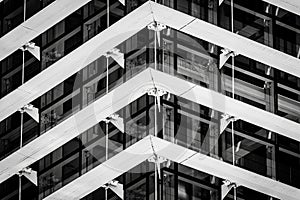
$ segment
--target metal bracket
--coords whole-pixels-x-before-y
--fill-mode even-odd
[[[150,30],[157,31],[155,32],[160,31],[161,31],[167,28],[167,26],[165,24],[155,21],[153,22],[148,25],[148,29]]]
[[[37,47],[34,42],[29,42],[27,43],[20,48],[20,50],[25,51],[29,49],[33,49]]]
[[[106,123],[110,123],[109,122],[111,123],[123,133],[125,132],[124,122],[123,118],[121,118],[118,114],[114,113],[104,119],[103,121]]]
[[[223,2],[225,0],[219,0],[219,7]]]
[[[221,69],[229,58],[229,57],[233,56],[232,57],[238,56],[236,55],[240,55],[236,52],[232,51],[228,49],[222,49],[221,51],[222,53],[220,54],[219,69]]]
[[[239,118],[232,116],[228,114],[224,114],[220,115],[222,116],[220,123],[220,134],[224,133],[223,132],[229,124],[231,122],[239,120]]]
[[[169,94],[171,94],[166,91],[166,90],[155,87],[150,89],[147,92],[148,95],[153,96],[155,97],[157,101],[158,107],[159,112],[160,112],[160,108],[161,104],[160,101],[160,97],[164,95]]]
[[[223,53],[230,56],[237,56],[240,54],[236,52],[228,49],[223,49],[221,50],[222,52]]]
[[[35,121],[39,123],[39,112],[38,108],[35,108],[32,104],[28,104],[24,106],[18,110],[20,113],[24,113],[25,112],[31,116]]]
[[[17,175],[22,176],[25,174],[31,174],[32,173],[32,169],[27,167],[25,168],[24,168],[17,173]]]
[[[115,194],[119,196],[119,198],[123,199],[124,197],[124,193],[123,184],[122,184],[115,180],[113,180],[107,183],[103,186],[106,190],[109,189],[111,189]]]
[[[29,42],[27,43],[20,48],[20,50],[24,51],[23,52],[27,50],[35,57],[40,61],[40,47],[36,46],[34,42]]]
[[[37,172],[28,167],[24,168],[16,174],[20,177],[23,176],[24,176],[34,184],[37,186],[38,185],[37,182]]]
[[[115,113],[114,113],[104,119],[105,122],[108,123],[112,121],[113,120],[117,120],[117,119],[121,117],[117,114]]]
[[[237,184],[232,182],[228,180],[224,180],[222,185],[221,188],[221,196],[222,194],[221,199],[223,200],[232,188],[235,188],[239,186]]]
[[[160,32],[168,27],[164,24],[159,22],[153,21],[155,22],[153,22],[148,25],[148,29],[151,30],[155,31],[155,32],[157,36],[158,45],[160,46]]]
[[[263,88],[264,89],[270,89],[272,85],[272,82],[268,81],[265,81]]]
[[[153,155],[152,157],[148,158],[148,162],[156,163],[161,164],[168,161],[169,160],[165,158],[157,155]]]
[[[224,179],[223,184],[229,187],[230,186],[238,187],[238,185],[236,183],[232,182],[229,180],[225,180]]]
[[[111,51],[106,52],[105,56],[108,58],[110,57],[116,61],[123,69],[125,68],[124,61],[125,63],[124,54],[125,53],[121,53],[120,50],[121,49],[114,48],[110,50]]]
[[[114,48],[110,50],[111,51],[106,52],[105,56],[108,57],[112,57],[112,55],[120,54],[121,53],[119,49],[118,48]]]
[[[234,121],[239,120],[237,118],[228,114],[222,114],[221,116],[227,120],[228,121]]]
[[[148,95],[156,97],[160,97],[168,93],[166,90],[155,87],[150,89],[147,91],[147,93]]]
[[[155,154],[151,157],[149,159],[148,157],[148,162],[151,162],[155,164],[156,165],[159,178],[160,179],[161,179],[160,164],[165,163],[163,162],[168,162],[169,160],[163,157],[159,156]]]
[[[31,104],[28,104],[24,106],[17,111],[22,112],[24,113],[26,110],[33,110],[34,108],[35,107]]]
[[[111,187],[117,187],[117,186],[119,182],[115,180],[113,180],[109,182],[104,185],[105,189],[107,189]]]

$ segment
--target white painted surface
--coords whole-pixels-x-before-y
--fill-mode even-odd
[[[143,5],[110,27],[57,62],[0,100],[0,121],[12,114],[20,108],[29,103],[64,80],[116,46],[148,25],[154,19],[178,30],[213,43],[236,52],[245,56],[261,62],[296,76],[300,77],[300,60],[276,50],[225,30],[221,28],[172,9],[153,2],[148,2]],[[121,33],[120,30],[127,30]]]
[[[58,61],[51,66],[40,73],[12,92],[0,99],[0,121],[1,121],[12,114],[25,105],[31,102],[63,81],[98,58],[136,33],[152,21],[149,5],[146,3],[137,10],[131,13],[114,24],[72,52],[67,56]],[[125,31],[120,33],[120,30],[127,30]]]
[[[242,55],[283,71],[298,77],[300,77],[300,59],[298,59],[282,52],[269,47],[249,39],[226,30],[204,21],[172,9],[158,4],[152,3],[152,7],[154,15],[155,20],[156,20],[183,32],[193,36],[207,41],[230,50]]]
[[[132,102],[146,93],[146,89],[154,86],[148,69],[123,84],[83,109],[37,138],[17,151],[13,153],[6,158],[0,161],[0,183],[12,176],[22,169],[37,161],[77,136],[89,128],[93,126]]]
[[[300,1],[298,0],[262,0],[268,3],[272,4],[276,6],[291,12],[297,15],[300,15]]]
[[[158,138],[153,138],[154,143],[164,143],[167,148],[166,148],[158,153],[159,155],[197,170],[210,174],[214,175],[220,178],[234,182],[241,186],[243,186],[262,193],[281,199],[296,200],[300,194],[300,190],[277,181],[249,171],[232,165],[211,157],[205,155],[172,143],[166,141]],[[181,155],[186,154],[183,156]]]
[[[90,171],[71,182],[57,191],[46,197],[45,200],[75,200],[79,199],[83,197],[107,183],[112,180],[116,178],[142,162],[152,155],[152,149],[150,143],[149,136],[148,136],[124,150],[108,160],[96,167]]]
[[[293,139],[299,141],[300,141],[300,124],[279,116],[242,102],[231,98],[222,94],[200,86],[161,72],[152,70],[153,79],[156,84],[162,84],[164,87],[169,88],[170,92],[176,95],[197,103],[208,107],[221,112],[256,125],[260,127],[264,128],[268,130]]]
[[[167,141],[153,136],[147,136],[130,147],[116,155],[107,161],[88,172],[47,197],[45,199],[50,200],[79,199],[90,193],[111,180],[116,178],[125,172],[141,163],[153,154],[152,144],[157,155],[158,155],[173,161],[209,174],[217,176],[217,177],[235,182],[239,185],[277,198],[289,200],[297,200],[300,194],[300,190],[277,181],[240,168],[202,154]]]
[[[48,6],[43,9],[37,13],[15,28],[11,31],[0,38],[0,61],[2,60],[12,53],[20,48],[24,45],[32,40],[57,23],[62,20],[75,11],[90,1],[91,0],[56,0]]]
[[[121,85],[103,97],[94,102],[63,122],[34,140],[19,150],[9,156],[0,162],[0,183],[16,173],[21,169],[28,166],[64,144],[105,118],[116,112],[144,94],[150,89],[154,87],[160,88],[170,92],[176,96],[180,96],[189,100],[225,113],[266,129],[294,139],[300,141],[300,135],[298,131],[300,128],[300,124],[291,121],[281,117],[249,105],[205,88],[167,74],[148,68],[136,76]]]

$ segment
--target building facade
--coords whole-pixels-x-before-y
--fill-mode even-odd
[[[155,1],[137,0],[26,0],[22,1],[4,0],[0,2],[0,149],[0,199],[6,200],[19,199],[76,199],[91,200],[95,199],[198,200],[240,199],[251,200],[299,199],[300,191],[300,3],[295,0],[280,2],[273,0],[159,0]]]

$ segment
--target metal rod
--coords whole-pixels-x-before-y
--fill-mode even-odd
[[[154,172],[155,178],[155,200],[158,200],[158,178],[157,171],[158,169],[156,163],[155,164],[155,174]],[[157,98],[161,98],[160,97],[156,97],[155,95],[154,99],[155,97],[155,131],[154,135],[156,136],[158,135],[157,122]]]
[[[235,80],[234,82],[235,76],[235,63],[234,56],[232,56],[232,97],[234,100],[235,96]]]
[[[154,67],[156,71],[157,69],[157,36],[156,33],[157,35],[156,31],[159,31],[157,30],[155,31],[154,32]]]
[[[110,10],[110,4],[109,0],[107,0],[107,27],[111,26],[110,25],[110,18],[109,14]]]
[[[158,182],[157,178],[158,180],[157,172],[157,168],[156,163],[154,163],[155,165],[155,174],[154,172],[155,178],[155,200],[158,200]]]
[[[231,129],[232,135],[232,163],[235,167],[235,136],[234,125],[234,121],[232,121],[232,129],[231,127],[232,131]]]
[[[165,52],[165,48],[164,43],[163,41],[163,45],[162,52],[163,50],[162,55],[162,70],[164,73],[165,62],[164,64],[165,55],[164,57]]]
[[[107,94],[109,89],[108,86],[109,82],[108,84],[109,78],[108,80],[109,73],[108,69],[109,71],[109,57],[107,57],[107,61],[106,64],[107,62],[106,71],[107,69],[106,74],[106,94]]]
[[[26,17],[26,0],[24,0],[23,3],[23,19],[25,23]]]
[[[21,116],[21,120],[20,131],[20,149],[22,148],[23,140],[23,116],[24,118],[23,114],[23,110],[20,111]],[[22,184],[21,175],[19,175],[19,200],[23,199],[21,198],[22,188]]]
[[[23,199],[21,198],[22,190],[22,186],[21,175],[19,175],[19,200]]]
[[[105,155],[105,159],[107,162],[108,158],[108,122],[106,122],[106,132],[105,139],[106,137],[105,142],[106,142],[105,147],[106,148]],[[108,199],[108,195],[107,188],[105,190],[105,199],[107,200]]]
[[[108,138],[109,140],[108,135],[108,121],[106,124],[106,152],[105,159],[108,160]]]
[[[105,160],[108,160],[108,122],[106,122],[106,137],[105,135],[106,139],[106,146],[105,144],[106,148],[106,151]],[[108,71],[108,63],[109,59],[107,56],[107,67],[106,82],[106,95],[108,92],[108,74],[109,76]]]
[[[106,68],[106,94],[108,93],[109,89],[109,82],[108,84],[109,80],[109,57],[107,57]],[[108,133],[108,121],[106,124],[106,146],[105,144],[106,148],[106,152],[105,159],[107,162],[108,158],[108,138],[109,140]],[[110,25],[110,18],[109,14],[110,10],[110,2],[111,1],[107,0],[107,27],[111,26]],[[106,187],[105,192],[105,199],[107,200],[108,198],[108,192]]]
[[[157,69],[157,32],[155,32],[158,31],[158,30],[155,31],[154,30],[154,67],[156,71]],[[155,178],[154,176],[155,182],[155,200],[158,200],[158,182],[157,178],[158,180],[157,171],[158,170],[155,162],[155,172],[154,174]],[[155,110],[154,108],[155,112],[155,130],[154,134],[156,137],[158,133],[156,132],[158,131],[157,128],[157,98],[160,98],[156,96],[154,96],[154,100],[155,106],[154,104]],[[155,1],[156,3],[156,0]]]
[[[235,66],[235,57],[233,54],[232,59],[232,98],[235,99]],[[234,121],[232,121],[232,163],[234,167],[235,165],[235,138],[234,125]],[[232,34],[234,31],[234,4],[233,0],[231,0],[231,28]],[[234,200],[237,200],[237,188],[235,187],[233,188],[234,194]]]
[[[106,148],[105,155],[105,159],[107,162],[108,158],[108,122],[106,122],[106,132],[105,139],[106,137],[105,142],[106,142],[105,147]],[[108,199],[108,195],[107,188],[105,188],[105,199],[107,200]]]
[[[233,0],[231,0],[231,31],[234,32],[234,16],[233,18],[234,10],[234,5]]]
[[[22,52],[22,69],[21,82],[22,86],[24,84],[25,74],[25,49],[23,49]],[[23,139],[22,140],[23,130],[23,111],[19,112],[21,113],[21,119],[20,134],[20,148],[22,147]],[[26,19],[26,0],[24,0],[24,6],[23,4],[24,14],[24,23]]]
[[[232,121],[232,129],[231,127],[232,131],[232,158],[233,156],[232,160],[232,164],[235,165],[235,143],[234,128],[234,121]]]
[[[107,187],[105,190],[105,200],[107,200],[108,199],[107,194],[108,196]]]
[[[155,122],[154,127],[155,125],[154,130],[154,134],[156,137],[158,133],[156,132],[158,131],[157,128],[157,97],[154,97],[155,103],[155,110],[154,108],[155,114]]]
[[[234,80],[235,78],[235,71],[234,54],[232,57],[232,97],[234,100],[235,92],[235,84],[234,86],[235,82]],[[235,165],[235,151],[234,134],[234,121],[232,121],[232,147],[233,165]],[[231,0],[231,30],[233,33],[233,27],[234,29],[233,24],[233,0]]]
[[[24,116],[23,115],[23,111],[20,112],[21,116],[21,120],[19,121],[21,121],[20,130],[20,148],[22,148],[23,140],[22,136],[23,134],[23,120]]]
[[[234,90],[235,84],[234,80],[235,76],[235,62],[234,62],[235,60],[234,59],[235,55],[233,55],[232,58],[232,97],[234,100],[235,96],[235,88]],[[234,32],[234,5],[233,0],[231,0],[231,31]]]
[[[22,67],[21,74],[22,72],[21,83],[23,86],[24,82],[25,76],[24,78],[25,70],[25,49],[23,49],[22,54]],[[20,113],[21,115],[21,117],[20,122],[21,120],[20,129],[20,149],[22,148],[23,140],[23,111],[21,111]],[[22,198],[22,182],[21,175],[19,175],[19,200],[23,199]],[[24,0],[23,3],[23,20],[25,23],[26,17],[26,0]]]
[[[24,83],[24,79],[25,79],[24,75],[25,71],[24,73],[25,69],[25,48],[22,52],[22,73],[21,71],[22,75],[20,76],[22,76],[21,80],[22,78],[21,83],[23,84]]]
[[[24,83],[24,79],[25,79],[24,75],[25,67],[25,57],[24,53],[25,55],[25,50],[23,50],[22,53],[22,76],[21,80],[22,78],[21,82],[22,86]],[[20,148],[22,147],[23,139],[22,140],[23,130],[23,111],[20,112],[21,116],[21,120],[20,131]]]
[[[235,96],[235,69],[234,54],[232,57],[232,97],[234,100]],[[235,151],[234,134],[234,121],[232,121],[232,162],[234,166],[235,164]],[[231,0],[231,31],[233,32],[234,27],[233,24],[233,0]]]

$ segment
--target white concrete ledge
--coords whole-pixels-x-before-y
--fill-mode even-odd
[[[0,100],[0,121],[12,114],[20,108],[29,103],[60,83],[64,80],[90,63],[128,38],[144,28],[154,19],[178,30],[237,52],[245,56],[261,62],[296,76],[300,77],[300,60],[276,50],[243,37],[208,23],[172,9],[153,2],[146,2],[142,6],[123,18],[113,25],[96,36],[92,39],[75,50],[21,86],[1,99]]]
[[[288,11],[293,13],[297,15],[300,15],[300,1],[298,0],[262,0],[273,5],[281,8]]]
[[[277,50],[244,37],[230,32],[224,29],[194,17],[188,15],[167,7],[157,4],[153,3],[152,6],[154,18],[158,21],[164,23],[169,26],[177,30],[179,30],[190,35],[204,40],[217,45],[231,50],[242,55],[260,62],[295,76],[300,77],[300,60],[295,57],[289,55]]]
[[[131,79],[118,87],[109,93],[91,104],[45,133],[6,158],[0,161],[0,183],[15,174],[21,169],[30,165],[61,146],[76,137],[84,131],[98,123],[98,122],[111,115],[140,97],[150,89],[156,87],[166,90],[177,96],[182,97],[194,102],[211,108],[216,110],[239,118],[243,120],[287,137],[300,141],[300,135],[298,131],[300,128],[300,124],[291,121],[276,115],[257,108],[197,85],[159,71],[148,68]]]
[[[79,135],[112,114],[118,111],[146,93],[148,87],[153,87],[153,84],[149,70],[142,72],[99,99],[70,117],[23,147],[10,155],[4,159],[0,161],[0,183],[12,176],[22,169],[32,164]]]
[[[132,168],[138,165],[145,160],[150,157],[153,153],[150,143],[149,135],[138,142],[127,148],[85,174],[79,177],[60,189],[45,198],[45,200],[76,200],[82,198],[110,181],[120,176],[124,173],[128,171]]]
[[[152,155],[154,151],[158,155],[173,161],[203,172],[216,176],[220,178],[234,182],[241,186],[281,199],[296,200],[300,194],[300,190],[277,181],[232,165],[197,152],[159,138],[152,136],[148,136],[144,138],[93,169],[45,198],[47,200],[79,199],[87,195],[108,182],[118,177],[132,168],[140,164]]]
[[[40,73],[12,92],[0,99],[0,121],[3,120],[18,110],[18,109],[31,102],[43,94],[62,82],[75,73],[103,55],[108,51],[115,47],[139,31],[152,21],[149,4],[147,2],[137,10],[129,14],[90,40],[85,43],[75,50]],[[120,30],[125,30],[121,32]]]
[[[206,88],[162,72],[153,70],[151,73],[153,77],[154,82],[158,85],[162,85],[170,90],[174,95],[182,97],[191,101],[208,107],[223,113],[225,113],[263,128],[267,130],[271,131],[298,141],[300,141],[300,124],[266,111],[234,99]]]
[[[48,6],[44,8],[33,16],[28,19],[24,22],[0,38],[0,61],[2,60],[27,43],[41,34],[48,29],[53,26],[84,5],[91,0],[56,0]]]

